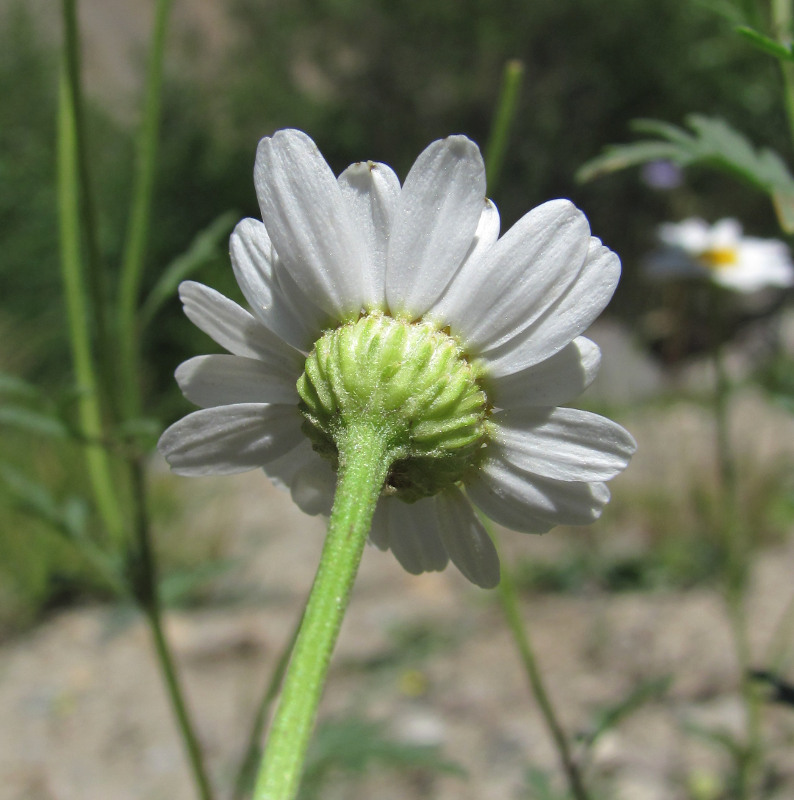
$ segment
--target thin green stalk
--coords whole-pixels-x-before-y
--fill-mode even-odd
[[[715,293],[712,320],[714,343],[712,355],[715,373],[714,408],[717,456],[721,492],[722,532],[726,549],[725,596],[729,620],[732,630],[740,684],[746,719],[746,740],[742,760],[738,765],[738,799],[751,798],[758,774],[761,759],[760,700],[751,676],[752,658],[746,609],[746,599],[751,553],[746,525],[741,518],[738,500],[738,483],[729,427],[729,407],[732,388],[726,368],[721,344],[722,320],[719,295]]]
[[[79,182],[77,162],[77,135],[74,100],[70,83],[64,70],[59,81],[58,127],[57,140],[58,208],[61,264],[70,344],[75,376],[79,391],[78,410],[81,432],[86,437],[83,446],[89,479],[99,514],[110,539],[118,543],[123,539],[125,526],[119,500],[115,490],[112,465],[107,451],[100,443],[106,439],[100,405],[99,383],[91,346],[90,318],[80,244],[79,199]]]
[[[304,762],[331,656],[348,603],[379,495],[388,471],[390,461],[382,433],[365,421],[348,428],[337,442],[339,453],[339,473],[335,499],[320,563],[309,598],[267,744],[254,794],[255,800],[293,800],[298,791]]]
[[[137,548],[131,580],[135,597],[143,612],[151,630],[157,659],[187,755],[198,796],[202,800],[212,800],[213,794],[206,771],[201,749],[187,705],[171,651],[164,632],[162,606],[159,598],[157,569],[151,539],[146,500],[144,471],[141,462],[133,459],[130,464],[133,493],[134,521]]]
[[[107,313],[107,283],[100,255],[97,237],[98,230],[92,181],[90,174],[82,86],[79,31],[77,17],[77,0],[62,0],[62,15],[64,31],[64,51],[66,74],[73,111],[76,164],[78,180],[78,198],[83,239],[86,246],[86,271],[90,318],[94,326],[98,353],[102,371],[99,377],[106,377],[104,389],[108,398],[112,397],[112,371],[111,345]]]
[[[139,353],[139,336],[137,316],[141,282],[149,234],[153,190],[157,153],[157,143],[161,111],[161,102],[166,33],[171,0],[158,0],[155,12],[155,19],[146,81],[144,113],[138,137],[135,179],[123,260],[118,302],[119,351],[122,380],[125,418],[130,419],[140,415]]]
[[[521,617],[516,589],[510,571],[504,565],[504,560],[499,557],[503,566],[498,592],[500,604],[508,626],[516,645],[534,697],[541,711],[545,724],[552,739],[572,795],[577,800],[590,800],[590,796],[584,784],[580,770],[571,752],[567,737],[558,718],[550,697],[546,689],[540,668],[537,662],[528,629]],[[483,519],[494,542],[498,546],[495,533],[490,525]]]
[[[277,696],[283,681],[305,613],[305,608],[297,621],[290,637],[284,647],[267,684],[252,724],[245,751],[234,785],[232,800],[243,800],[254,777],[257,764],[261,756],[261,747],[260,743],[270,709]]]
[[[773,31],[775,36],[780,43],[787,47],[791,46],[792,42],[792,0],[771,0],[771,14]],[[790,134],[794,142],[794,63],[787,60],[779,59],[784,88],[784,99]]]
[[[501,174],[510,133],[516,110],[524,73],[524,63],[518,60],[511,60],[506,63],[504,70],[502,84],[495,114],[486,148],[485,157],[487,180],[487,192],[489,196],[493,196]]]
[[[510,572],[504,565],[504,560],[500,559],[503,565],[501,579],[498,592],[501,606],[527,675],[532,693],[538,705],[555,746],[572,794],[578,800],[590,800],[578,767],[570,751],[567,738],[558,720],[535,657],[529,634],[521,618],[516,591]],[[517,60],[510,60],[505,65],[502,85],[486,151],[485,160],[488,182],[487,193],[492,196],[500,176],[510,132],[516,111],[524,73],[524,64]],[[486,519],[481,519],[498,549],[497,539],[492,527]]]
[[[775,674],[781,673],[790,654],[794,635],[794,594],[792,594],[782,612],[767,647],[766,656],[763,662],[768,669]]]

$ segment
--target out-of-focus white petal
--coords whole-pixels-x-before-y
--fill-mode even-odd
[[[302,468],[320,457],[312,448],[309,440],[305,436],[297,446],[280,457],[264,465],[263,469],[265,473],[279,488],[289,491],[296,473]]]
[[[483,161],[477,146],[464,136],[452,136],[433,143],[420,155],[407,176],[396,207],[388,251],[386,273],[386,298],[390,312],[415,318],[425,313],[442,293],[470,249],[482,212],[486,186]]]
[[[389,535],[388,510],[389,504],[384,502],[386,498],[382,497],[378,501],[372,521],[369,537],[370,542],[383,551],[389,549]]]
[[[554,406],[566,403],[581,394],[595,378],[601,361],[601,353],[598,345],[584,337],[577,337],[574,341],[546,360],[517,372],[495,378],[488,375],[484,376],[483,383],[490,402],[498,408],[520,408],[530,406]]]
[[[448,562],[448,557],[440,538],[433,498],[424,499],[408,504],[395,497],[382,497],[378,504],[382,507],[388,532],[388,546],[403,567],[411,574],[419,574],[423,572],[443,570]]]
[[[391,168],[384,164],[372,162],[358,162],[347,168],[339,177],[339,183],[343,196],[348,204],[354,224],[364,244],[363,270],[360,279],[362,283],[363,303],[367,308],[385,310],[385,290],[386,256],[394,213],[400,192],[400,181]]]
[[[238,473],[261,467],[269,461],[278,458],[297,445],[302,439],[301,425],[302,417],[295,405],[240,404],[205,409],[191,413],[168,428],[162,435],[158,443],[158,448],[176,473],[188,476]]]
[[[695,278],[708,279],[730,290],[748,293],[756,292],[768,287],[785,288],[794,285],[794,270],[789,249],[785,243],[779,240],[743,237],[741,224],[733,219],[723,219],[711,226],[699,219],[690,219],[677,223],[670,223],[660,226],[658,233],[660,239],[667,248],[651,254],[645,264],[646,273],[652,278]]]
[[[185,397],[195,404],[204,408],[228,404],[249,403],[298,403],[296,384],[299,371],[280,364],[268,363],[260,360],[231,355],[207,355],[195,357],[181,364],[176,370],[175,377]]]
[[[600,240],[592,236],[586,261],[581,271],[564,294],[530,325],[502,346],[483,352],[481,356],[487,375],[496,378],[516,372],[543,361],[556,353],[587,329],[600,314],[614,293],[620,274],[620,262],[616,254],[601,244]]]
[[[470,351],[493,350],[528,327],[562,296],[575,280],[583,266],[588,250],[590,229],[586,217],[568,200],[554,200],[533,209],[520,220],[480,258],[468,261],[456,276],[440,305],[439,312]]]
[[[286,292],[279,283],[275,272],[278,261],[264,224],[254,219],[244,219],[236,227],[230,239],[230,254],[235,277],[255,316],[268,328],[298,350],[308,351],[330,320],[328,315],[292,286]]]
[[[709,243],[709,248],[728,248],[736,246],[742,238],[742,226],[737,220],[730,218],[719,220],[710,230],[706,225],[706,230]]]
[[[625,468],[636,449],[636,442],[626,430],[611,420],[590,412],[566,408],[525,408],[496,412],[491,418],[491,447],[507,462],[526,472],[561,481],[596,482],[611,480]]]
[[[254,175],[256,189],[265,226],[279,257],[307,295],[314,299],[318,306],[340,318],[357,313],[364,300],[360,278],[363,268],[363,241],[356,231],[349,210],[335,177],[314,143],[305,133],[295,130],[283,130],[261,140],[258,147]]]
[[[794,285],[794,266],[791,261],[789,250],[786,244],[778,240],[765,240],[749,237],[742,240],[737,249],[736,264],[714,268],[711,272],[712,280],[727,288],[742,292],[755,292],[767,287],[787,288]]]
[[[268,361],[281,360],[291,364],[300,364],[304,360],[297,351],[260,323],[248,312],[234,302],[213,289],[192,281],[183,281],[179,287],[179,293],[187,317],[200,329],[227,350],[235,355]]]
[[[291,496],[293,500],[303,512],[312,515],[330,515],[334,498],[336,483],[336,474],[328,461],[315,454],[315,458],[309,461],[296,471],[291,484]]]
[[[679,223],[663,223],[658,230],[658,236],[661,242],[670,247],[679,248],[689,252],[698,252],[709,248],[711,228],[704,220],[697,218],[692,218]]]
[[[451,487],[435,497],[435,511],[437,515],[440,538],[451,560],[466,578],[482,588],[492,588],[499,584],[500,572],[499,559],[492,541],[474,512],[469,502],[457,487]]]
[[[533,533],[543,533],[560,524],[575,525],[589,524],[598,518],[609,499],[609,491],[604,483],[584,483],[554,480],[527,473],[510,464],[492,452],[485,460],[478,471],[465,481],[467,495],[486,515],[501,525],[519,531]]]

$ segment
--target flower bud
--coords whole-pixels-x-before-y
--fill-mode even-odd
[[[458,481],[468,467],[476,461],[483,444],[488,406],[474,370],[455,339],[426,322],[410,323],[375,312],[325,333],[315,344],[297,384],[305,421],[304,428],[316,451],[335,462],[337,457],[336,438],[353,422],[367,421],[383,434],[393,464],[384,489],[408,501],[430,496]]]

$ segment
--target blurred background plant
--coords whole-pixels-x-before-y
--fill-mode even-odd
[[[250,179],[252,146],[262,134],[288,124],[309,130],[337,170],[363,154],[388,159],[401,175],[427,141],[454,130],[485,142],[502,66],[512,56],[528,66],[497,200],[506,228],[529,206],[549,197],[569,196],[586,211],[594,229],[622,255],[626,271],[611,312],[632,323],[648,310],[649,299],[636,266],[653,241],[653,226],[675,206],[707,216],[723,215],[740,206],[745,225],[760,234],[772,232],[774,224],[763,199],[704,169],[684,186],[667,191],[650,190],[630,174],[584,185],[574,183],[575,168],[592,156],[600,143],[622,138],[632,118],[647,116],[680,119],[693,108],[742,122],[745,133],[786,151],[786,119],[776,101],[774,63],[726,32],[726,23],[707,9],[684,3],[653,9],[638,0],[617,0],[605,11],[597,2],[449,3],[293,0],[262,5],[241,0],[230,4],[222,22],[234,46],[210,49],[204,39],[221,34],[188,25],[171,38],[164,92],[162,130],[151,233],[143,278],[144,294],[153,287],[166,266],[192,246],[200,250],[200,279],[236,296],[221,234],[199,242],[195,238],[224,212],[235,208],[229,219],[257,213]],[[11,0],[3,8],[0,55],[0,214],[5,234],[0,273],[4,301],[0,321],[3,372],[34,382],[60,414],[69,411],[71,387],[59,285],[52,134],[55,123],[57,49],[51,43],[52,12]],[[103,210],[99,239],[103,258],[111,264],[121,256],[128,189],[132,178],[134,143],[129,87],[108,86],[93,72],[86,106],[98,205]],[[5,512],[15,523],[3,527],[1,570],[7,570],[13,588],[0,611],[0,623],[9,628],[34,615],[80,573],[74,588],[92,583],[83,569],[66,557],[45,568],[38,557],[30,564],[30,551],[49,553],[53,545],[31,548],[42,535],[39,522],[25,522],[4,492]],[[182,402],[171,377],[174,365],[207,345],[184,323],[172,295],[169,302],[146,311],[157,320],[144,331],[141,362],[147,407],[164,423],[176,417]],[[35,451],[51,468],[65,460],[52,455],[64,442],[42,440],[37,431],[32,448],[10,439],[5,460],[29,476]],[[5,418],[3,436],[24,437],[19,425]],[[67,470],[66,482],[80,478]]]

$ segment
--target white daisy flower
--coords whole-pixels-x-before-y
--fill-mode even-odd
[[[533,209],[500,238],[498,209],[485,196],[485,170],[479,148],[463,135],[434,142],[420,155],[403,184],[386,164],[359,161],[336,178],[311,139],[299,130],[283,130],[259,142],[254,183],[264,222],[245,218],[231,234],[231,263],[250,312],[205,285],[187,281],[179,287],[186,315],[230,354],[198,356],[180,365],[175,375],[185,397],[202,408],[167,428],[158,445],[175,472],[184,475],[229,474],[261,467],[309,514],[330,513],[335,483],[336,454],[333,432],[347,414],[378,412],[401,430],[399,448],[377,505],[369,539],[381,549],[389,549],[410,573],[444,569],[449,559],[473,583],[490,588],[500,580],[497,554],[471,503],[497,523],[519,531],[541,533],[558,524],[587,524],[598,518],[610,495],[605,483],[625,468],[636,444],[618,424],[592,413],[558,406],[576,397],[594,378],[601,358],[597,345],[580,335],[606,306],[619,280],[619,258],[591,235],[585,215],[567,200],[554,200]]]
[[[741,224],[734,219],[723,219],[711,226],[701,219],[691,218],[678,223],[667,223],[659,227],[659,238],[668,249],[651,257],[648,266],[648,273],[655,277],[706,278],[728,289],[745,293],[755,292],[768,287],[788,287],[794,285],[794,269],[788,247],[782,241],[743,236]]]

